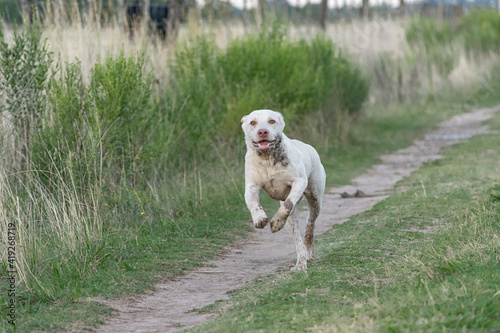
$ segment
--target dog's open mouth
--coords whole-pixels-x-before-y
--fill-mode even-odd
[[[262,140],[258,142],[253,142],[254,146],[260,149],[261,150],[267,150],[271,148],[274,145],[275,141]]]

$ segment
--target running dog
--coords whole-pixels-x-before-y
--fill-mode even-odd
[[[272,198],[281,202],[280,207],[271,220],[270,225],[272,233],[280,231],[286,225],[293,237],[297,253],[297,264],[290,270],[302,270],[307,269],[307,262],[313,259],[314,253],[313,237],[315,222],[320,212],[325,188],[326,175],[319,156],[313,147],[300,141],[289,139],[283,132],[285,125],[284,119],[281,113],[270,110],[256,110],[241,119],[247,148],[245,160],[245,200],[256,228],[264,228],[269,220],[263,208],[259,203],[260,193],[262,189]],[[305,241],[302,240],[299,230],[297,205],[305,195],[308,202],[309,214],[305,235]]]

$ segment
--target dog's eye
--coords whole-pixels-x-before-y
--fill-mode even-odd
[[[269,121],[270,124],[275,124],[276,122],[276,121],[272,119],[270,120]]]
[[[256,121],[252,121],[251,120],[250,125],[254,126],[258,123]]]

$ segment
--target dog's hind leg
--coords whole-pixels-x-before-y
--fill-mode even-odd
[[[320,162],[318,161],[315,171],[311,174],[309,186],[304,193],[305,196],[308,202],[309,213],[308,220],[306,227],[305,237],[305,245],[307,249],[308,257],[308,261],[313,260],[314,258],[314,232],[316,220],[320,213],[326,184],[326,174]]]
[[[294,208],[287,219],[286,226],[292,236],[294,240],[295,245],[297,254],[297,262],[295,266],[291,268],[292,271],[303,270],[307,269],[307,250],[300,234],[299,227],[296,210]]]
[[[306,191],[305,195],[307,199],[309,208],[309,215],[304,238],[305,246],[307,250],[307,261],[314,260],[314,234],[315,222],[319,214],[321,209],[322,197],[312,193]]]

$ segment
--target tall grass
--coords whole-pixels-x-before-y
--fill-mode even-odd
[[[0,224],[5,231],[9,223],[15,223],[17,236],[16,259],[16,270],[20,280],[19,290],[20,300],[31,294],[36,295],[39,299],[52,300],[58,299],[65,292],[68,281],[84,279],[87,275],[95,271],[95,266],[104,255],[102,251],[104,244],[102,225],[102,219],[97,208],[99,206],[100,192],[98,188],[91,188],[84,194],[76,187],[74,179],[65,179],[60,175],[52,175],[51,185],[57,188],[57,192],[47,188],[47,184],[41,182],[36,172],[25,172],[22,182],[17,178],[19,175],[2,174],[0,188]],[[2,233],[2,243],[7,244],[7,233]],[[73,294],[75,299],[81,295]]]
[[[15,224],[17,233],[16,264],[22,287],[20,293],[32,293],[43,299],[57,299],[68,280],[76,278],[82,279],[93,270],[92,265],[98,257],[103,243],[102,219],[98,212],[101,193],[100,185],[101,171],[97,163],[87,163],[84,169],[75,169],[76,160],[88,159],[87,152],[79,155],[66,153],[70,137],[57,141],[51,140],[47,133],[54,132],[54,115],[48,107],[47,96],[51,94],[50,82],[52,57],[36,25],[16,34],[12,45],[2,42],[1,49],[1,73],[3,93],[2,110],[3,137],[1,150],[2,166],[0,170],[0,203],[1,209],[0,224],[5,231],[10,222]],[[91,136],[85,136],[80,144],[94,146],[97,152],[100,143]],[[2,243],[7,244],[7,234],[2,232]],[[2,257],[2,266],[6,262]],[[62,130],[69,129],[63,125]],[[95,162],[96,157],[90,159]]]
[[[427,95],[436,96],[431,92],[434,90],[439,93],[443,89],[456,89],[463,90],[484,83],[484,77],[489,77],[494,69],[494,65],[498,60],[498,56],[490,51],[497,49],[499,32],[497,28],[500,18],[494,10],[488,9],[473,10],[462,17],[458,23],[452,24],[446,21],[438,21],[426,18],[413,18],[406,28],[405,37],[411,51],[400,66],[411,69],[411,73],[402,70],[397,84],[405,86],[406,82],[414,88],[414,92],[407,95],[410,100],[414,97],[418,97]]]
[[[329,25],[325,33],[315,26],[287,26],[286,34],[292,41],[313,39],[319,35],[331,40],[371,76],[371,101],[376,102],[402,101],[414,102],[431,93],[451,84],[460,87],[481,82],[481,77],[491,71],[491,60],[495,55],[485,55],[480,59],[472,59],[461,41],[457,41],[449,45],[438,45],[444,56],[413,47],[414,43],[406,40],[404,32],[413,19],[398,19],[390,20],[378,19],[371,21],[341,21]],[[143,26],[137,32],[134,38],[130,39],[122,15],[112,16],[101,14],[99,7],[92,6],[80,10],[76,4],[67,6],[67,13],[63,15],[54,4],[45,10],[44,25],[44,36],[48,38],[49,47],[60,59],[61,67],[66,63],[71,63],[78,59],[81,63],[83,78],[88,80],[91,70],[96,62],[100,62],[109,56],[117,57],[122,51],[127,58],[143,51],[153,67],[159,90],[167,89],[170,83],[169,63],[174,60],[177,46],[163,44]],[[224,25],[213,26],[193,15],[191,20],[180,27],[178,38],[180,44],[198,35],[209,35],[221,49],[225,49],[232,40],[250,35],[258,35],[259,27],[252,24],[246,25],[232,21]],[[460,28],[466,23],[462,23],[452,28],[454,34],[472,29]],[[470,24],[476,27],[494,27],[494,23],[486,23],[476,19],[480,24]],[[416,20],[415,26],[427,26],[431,20]],[[483,28],[483,36],[491,35],[491,28]],[[463,22],[467,22],[467,17],[473,17],[472,13],[464,18]],[[478,37],[472,37],[471,40],[478,40]]]

